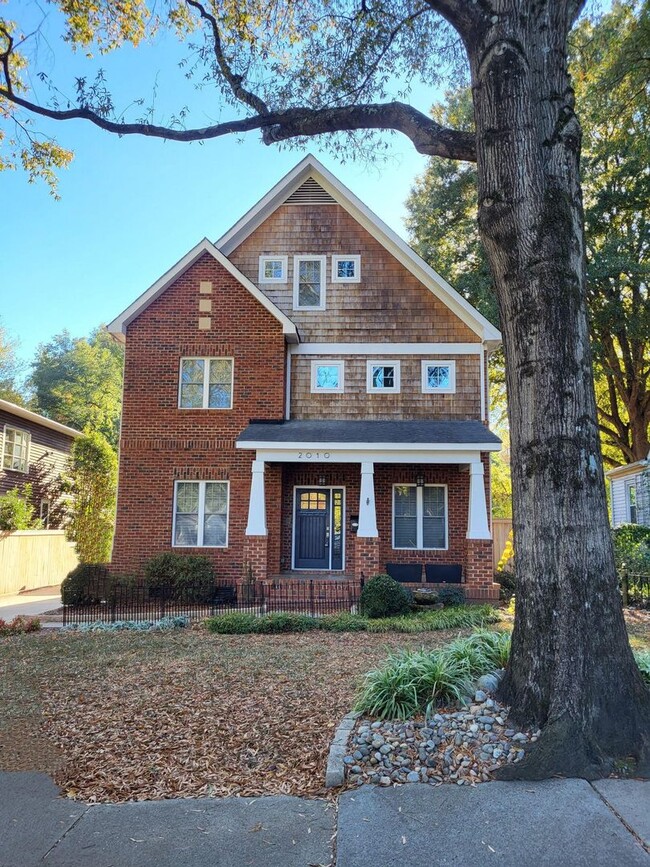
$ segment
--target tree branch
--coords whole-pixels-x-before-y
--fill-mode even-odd
[[[83,119],[109,132],[121,135],[140,135],[184,142],[207,140],[233,133],[261,129],[265,145],[297,137],[364,129],[389,130],[400,132],[410,139],[420,154],[473,162],[477,159],[474,134],[443,127],[413,107],[401,102],[355,105],[320,109],[294,108],[189,130],[155,125],[142,122],[126,123],[113,121],[88,108],[58,110],[39,105],[21,97],[11,90],[11,84],[7,81],[7,87],[0,88],[0,95],[12,103],[38,115],[59,121]]]

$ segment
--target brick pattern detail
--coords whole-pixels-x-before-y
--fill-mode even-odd
[[[359,580],[371,578],[384,570],[380,562],[380,551],[379,538],[365,537],[356,537],[354,568],[354,577]]]
[[[288,282],[284,284],[261,284],[260,289],[297,324],[303,342],[479,342],[479,338],[339,205],[282,205],[230,254],[229,259],[252,281],[258,285],[260,255],[288,255]],[[326,311],[293,311],[293,256],[300,254],[327,255]],[[361,256],[361,283],[331,283],[331,254],[357,254]]]
[[[400,361],[401,393],[366,393],[367,360],[382,360],[381,355],[372,356],[327,355],[327,359],[344,359],[344,393],[331,394],[311,392],[311,364],[318,356],[294,356],[292,360],[291,413],[295,419],[360,419],[388,420],[393,419],[432,419],[443,420],[480,418],[480,355],[453,355],[437,356],[442,360],[456,360],[456,392],[452,394],[423,393],[421,387],[421,361],[436,359],[434,355],[404,355],[394,359],[388,346],[383,358]]]
[[[260,581],[266,579],[267,575],[267,560],[268,536],[244,536],[243,551],[243,560],[242,579],[244,582],[248,580]]]

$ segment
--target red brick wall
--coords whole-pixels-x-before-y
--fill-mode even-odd
[[[178,279],[128,327],[127,337],[116,533],[112,561],[115,571],[137,571],[146,558],[171,548],[174,479],[231,481],[228,548],[178,548],[178,552],[206,554],[214,561],[219,577],[241,578],[244,533],[247,519],[253,452],[234,449],[234,440],[251,418],[282,419],[284,410],[285,371],[283,326],[207,253]],[[178,408],[179,363],[182,356],[234,356],[233,408],[229,410],[182,410]],[[269,531],[280,532],[276,505],[279,479],[271,470],[267,492]],[[211,319],[210,330],[198,330],[199,298],[212,298]],[[199,294],[199,281],[213,281],[212,294]],[[269,539],[269,554],[279,559],[276,545]]]

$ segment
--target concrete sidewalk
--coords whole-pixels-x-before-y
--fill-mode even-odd
[[[345,793],[339,798],[338,823],[334,806],[322,801],[283,796],[257,798],[193,799],[89,806],[61,798],[48,776],[34,773],[0,773],[0,867],[223,867],[387,867],[495,864],[501,867],[613,867],[650,867],[650,857],[640,841],[650,837],[650,783],[608,780],[598,784],[599,790],[582,780],[552,780],[539,783],[490,783],[473,788],[448,785],[435,788],[419,784],[388,789],[366,787]]]
[[[47,611],[55,609],[61,605],[60,586],[47,587],[18,594],[0,596],[0,618],[9,621],[19,615],[31,617],[40,615]]]

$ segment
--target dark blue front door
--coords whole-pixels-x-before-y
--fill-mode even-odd
[[[330,517],[331,495],[330,490],[304,488],[296,490],[295,525],[295,568],[302,569],[319,569],[326,570],[330,569]]]

